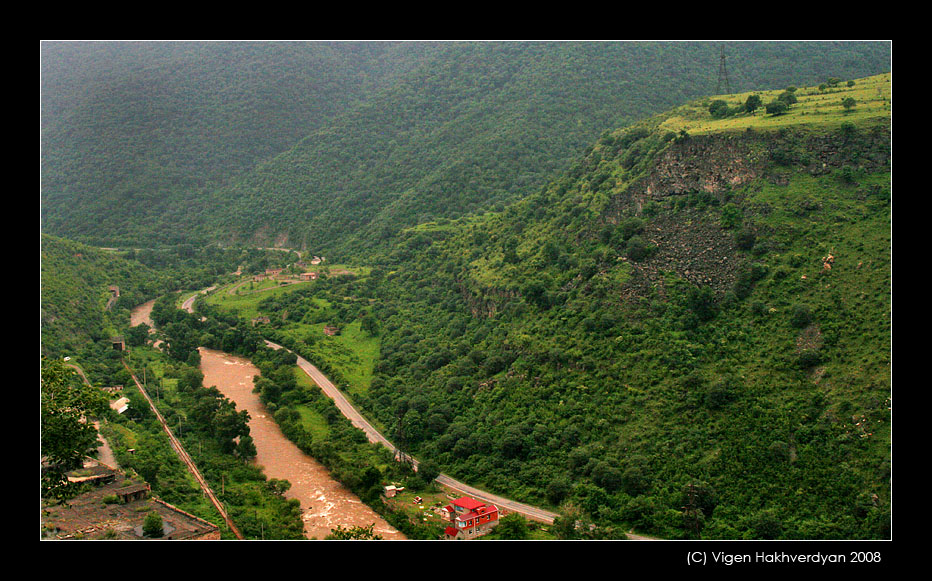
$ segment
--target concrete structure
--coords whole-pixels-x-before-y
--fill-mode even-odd
[[[164,536],[157,538],[163,540],[220,540],[220,529],[215,525],[152,496],[149,485],[145,482],[126,478],[124,474],[97,461],[88,460],[83,467],[68,474],[68,480],[74,484],[85,484],[93,486],[88,491],[63,503],[44,501],[40,516],[42,539],[151,540],[143,535],[143,523],[148,514],[155,512],[162,518]]]

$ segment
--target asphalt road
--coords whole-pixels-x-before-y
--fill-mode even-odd
[[[398,456],[400,451],[365,419],[350,403],[335,385],[318,369],[304,358],[297,356],[297,364],[327,395],[333,399],[337,407],[354,425],[365,433],[370,442],[382,444]],[[493,504],[506,511],[519,513],[530,519],[548,524],[552,523],[557,514],[536,507],[521,503],[477,489],[456,480],[445,474],[441,474],[436,478],[437,482],[456,491]],[[280,345],[267,341],[267,345],[274,349],[282,349]],[[409,456],[408,459],[416,468],[418,463],[416,459]]]
[[[354,425],[365,433],[370,442],[381,444],[394,452],[397,458],[400,451],[365,419],[350,403],[335,385],[318,369],[304,358],[296,355],[299,367],[333,400],[338,408]],[[546,510],[492,494],[470,486],[441,473],[437,478],[437,482],[453,490],[493,504],[504,510],[521,514],[530,519],[551,525],[558,514]],[[200,293],[186,300],[182,307],[192,313],[194,302]],[[651,537],[642,536],[630,532],[626,534],[630,540],[656,540]],[[284,347],[269,341],[265,341],[272,349],[280,349]],[[417,468],[417,460],[409,455],[408,460]]]

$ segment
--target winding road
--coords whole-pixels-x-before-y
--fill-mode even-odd
[[[296,354],[298,366],[320,387],[323,392],[334,400],[335,404],[354,426],[362,430],[366,435],[370,442],[378,443],[393,451],[397,459],[402,453],[358,412],[340,391],[323,373],[307,360]],[[462,483],[445,474],[441,474],[435,479],[438,483],[457,491],[496,505],[501,509],[519,513],[530,519],[548,524],[552,524],[557,514],[529,505],[498,496]],[[266,344],[273,349],[282,349],[283,347],[266,340]],[[418,461],[407,455],[408,459],[417,470]]]
[[[318,368],[302,357],[296,354],[297,364],[334,402],[343,415],[349,419],[353,425],[363,431],[370,442],[381,444],[393,452],[397,458],[401,456],[401,451],[369,423],[344,395]],[[558,514],[483,491],[458,481],[447,475],[442,473],[436,478],[437,482],[453,490],[496,505],[501,509],[522,514],[527,518],[551,525]],[[193,304],[201,294],[206,294],[212,287],[185,299],[181,308],[193,313]],[[283,349],[282,346],[266,340],[265,344],[274,349]],[[416,470],[419,461],[407,455],[406,459],[410,461]]]

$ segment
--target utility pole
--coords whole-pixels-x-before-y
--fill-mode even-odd
[[[716,90],[716,94],[725,94],[731,92],[730,85],[727,72],[724,45],[721,46],[720,62],[718,76],[718,80]],[[724,91],[721,90],[724,86]]]

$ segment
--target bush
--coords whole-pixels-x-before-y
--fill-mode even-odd
[[[803,328],[810,324],[812,320],[812,316],[811,311],[807,305],[795,305],[793,309],[790,321],[791,325],[796,328]]]
[[[637,262],[646,259],[651,253],[652,249],[642,237],[638,235],[634,235],[628,240],[626,248],[626,254],[629,259]]]
[[[727,102],[723,100],[716,100],[711,103],[709,107],[709,111],[712,117],[716,119],[726,118],[729,114],[729,108]]]
[[[164,534],[162,517],[157,512],[150,512],[145,518],[143,526],[143,530],[144,536],[152,538],[153,537],[160,537]]]
[[[788,111],[789,107],[787,103],[779,100],[775,100],[767,104],[766,109],[767,113],[775,116],[784,114]]]

